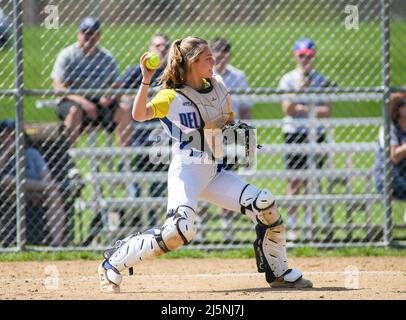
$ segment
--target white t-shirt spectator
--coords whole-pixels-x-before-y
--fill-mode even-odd
[[[301,89],[302,73],[298,68],[284,75],[281,79],[279,84],[279,88],[285,90],[297,90]],[[283,133],[296,133],[300,134],[307,133],[308,129],[307,127],[296,125],[291,119],[304,119],[308,118],[308,115],[299,114],[301,115],[289,116],[285,116],[283,126]],[[314,70],[313,69],[309,75],[310,87],[326,87],[330,85],[331,81]],[[315,107],[325,105],[329,102],[323,101],[315,101]],[[308,105],[308,103],[303,101],[295,100],[296,103],[299,103],[304,105]],[[322,128],[318,129],[322,131]]]

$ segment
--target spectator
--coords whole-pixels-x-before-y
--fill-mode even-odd
[[[60,90],[86,88],[119,88],[119,71],[114,57],[107,49],[99,47],[100,33],[100,22],[92,17],[87,17],[80,24],[76,43],[62,50],[58,56],[51,76],[54,82],[54,88]],[[66,135],[71,137],[71,145],[75,142],[83,127],[89,124],[96,126],[101,125],[110,132],[117,130],[117,139],[120,146],[128,146],[131,135],[131,109],[125,104],[120,105],[117,98],[113,96],[77,95],[67,95],[58,105],[58,115],[64,122]]]
[[[393,197],[402,200],[406,200],[406,102],[404,94],[396,94],[392,96],[390,105],[391,109],[390,116],[391,116],[390,135],[390,158],[392,165],[392,189]],[[381,127],[379,134],[379,148],[376,160],[376,183],[378,192],[383,193],[384,187],[384,174],[383,170],[384,166],[384,136],[383,127]]]
[[[0,48],[6,46],[8,42],[9,36],[9,23],[7,15],[4,12],[0,7]]]
[[[211,46],[216,63],[214,68],[215,74],[220,75],[227,89],[231,90],[234,89],[248,89],[249,87],[247,79],[242,71],[232,66],[229,62],[231,55],[231,46],[230,42],[223,38],[217,38],[212,41]],[[245,100],[240,97],[233,97],[233,110],[237,119],[251,119],[251,113],[252,103],[246,99]]]
[[[157,33],[152,36],[149,46],[148,51],[157,53],[159,55],[161,63],[154,74],[151,81],[153,86],[160,86],[159,77],[162,73],[166,65],[167,54],[170,45],[169,38],[166,34],[161,33]],[[154,140],[150,139],[154,129],[147,129],[141,124],[134,122],[133,125],[133,137],[132,144],[135,146],[150,146],[154,144]],[[140,65],[137,64],[128,68],[121,79],[122,87],[128,89],[139,88],[142,80],[142,75]],[[136,161],[135,170],[139,172],[142,171],[167,171],[167,165],[157,164],[152,163],[149,159],[149,155],[147,154],[138,157]],[[166,181],[162,182],[154,182],[151,184],[149,193],[151,197],[157,197],[164,196],[166,189]],[[140,184],[134,183],[131,190],[131,197],[137,197],[140,195]],[[122,102],[126,104],[132,108],[134,98],[125,94],[122,98]],[[157,217],[155,210],[150,210],[149,216],[153,225],[157,224],[156,215]],[[135,217],[133,224],[138,223],[138,217]],[[153,122],[159,123],[159,120],[153,118]]]
[[[315,44],[309,39],[303,38],[296,42],[293,50],[294,58],[297,63],[296,69],[284,75],[281,79],[279,85],[280,89],[289,90],[296,90],[307,87],[323,87],[332,85],[330,81],[313,69],[313,64],[316,54]],[[289,98],[285,98],[282,102],[282,108],[285,116],[284,118],[283,131],[286,143],[290,144],[295,143],[309,143],[309,127],[295,124],[292,120],[299,119],[305,119],[309,117],[310,106],[308,103],[289,100]],[[295,170],[309,168],[307,156],[303,154],[292,153],[286,155],[286,168]],[[292,206],[288,209],[287,228],[290,229],[287,238],[294,241],[297,237],[294,229],[297,225],[297,206]],[[288,187],[287,191],[288,195],[298,195],[303,188],[306,192],[307,182],[305,179],[293,179],[288,181]],[[319,101],[315,103],[315,116],[318,118],[326,118],[330,116],[331,110],[331,104],[327,102]],[[325,140],[324,127],[317,127],[317,142],[320,143]],[[311,213],[306,213],[304,221],[306,226],[311,226],[312,222]],[[317,169],[323,167],[323,157],[318,156],[315,160]]]
[[[27,220],[27,238],[33,238],[37,242],[38,237],[34,234],[38,226],[34,224],[44,218],[45,222],[45,233],[39,244],[48,244],[54,246],[61,246],[64,242],[64,238],[66,222],[66,217],[60,187],[51,177],[48,166],[40,152],[36,149],[29,146],[29,137],[26,138],[25,159],[25,189],[27,216],[33,220]],[[5,120],[0,123],[0,176],[1,180],[0,184],[2,190],[15,190],[16,179],[15,136],[15,123],[11,120]],[[39,217],[35,209],[45,214],[44,217]]]

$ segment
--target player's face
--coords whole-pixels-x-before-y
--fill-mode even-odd
[[[200,55],[196,61],[192,64],[192,67],[197,74],[202,78],[211,78],[213,75],[213,68],[215,64],[215,60],[213,56],[212,51],[208,48],[206,48]]]

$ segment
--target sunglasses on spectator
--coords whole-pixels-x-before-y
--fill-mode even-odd
[[[314,55],[308,54],[300,54],[295,57],[298,57],[300,59],[310,59],[314,57]]]

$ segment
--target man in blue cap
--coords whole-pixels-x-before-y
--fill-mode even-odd
[[[100,21],[93,17],[86,17],[80,24],[76,43],[62,50],[56,60],[51,77],[52,77],[55,89],[64,90],[69,88],[74,89],[94,88],[119,88],[119,72],[115,58],[107,49],[99,46],[100,34]],[[100,96],[88,94],[83,96],[79,95],[69,95],[64,97],[59,104],[57,112],[60,118],[64,121],[65,133],[71,140],[71,145],[75,142],[82,129],[89,124],[96,126],[100,125],[111,132],[117,130],[118,145],[125,146],[129,144],[131,133],[131,110],[128,106],[120,104],[117,98],[110,96]]]
[[[313,69],[313,62],[316,56],[316,48],[314,42],[307,38],[302,38],[297,41],[294,46],[293,51],[294,58],[297,64],[297,67],[283,76],[280,81],[279,88],[286,90],[297,90],[308,87],[324,87],[333,85],[331,81],[320,74]],[[285,98],[282,102],[282,108],[285,116],[284,118],[283,131],[285,138],[285,143],[309,143],[309,126],[295,123],[295,119],[305,119],[309,117],[309,106],[308,102],[303,102],[293,99]],[[291,153],[286,155],[286,168],[294,170],[309,169],[308,156],[304,154]],[[307,181],[304,179],[295,178],[290,180],[288,183],[287,195],[298,195],[303,187],[306,191]],[[317,101],[315,104],[315,114],[316,118],[326,118],[330,116],[331,110],[331,103],[323,101]],[[288,208],[287,225],[287,230],[297,227],[297,206],[291,206]],[[318,126],[317,131],[317,142],[320,143],[324,141],[324,128]],[[306,213],[304,220],[306,226],[309,227],[312,223],[311,213]],[[297,234],[291,229],[287,234],[287,240],[296,240]],[[316,168],[321,168],[323,164],[323,157],[316,157]]]

